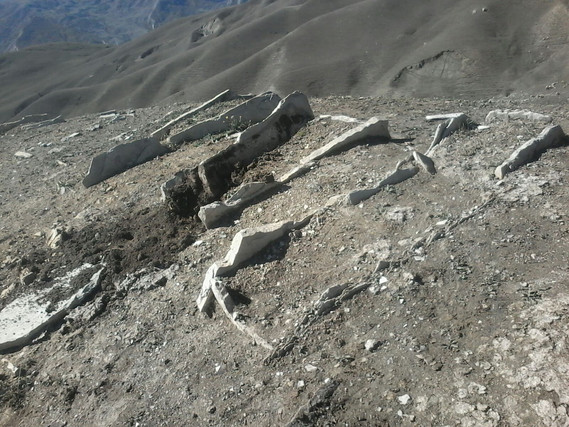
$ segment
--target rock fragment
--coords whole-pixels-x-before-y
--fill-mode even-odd
[[[528,163],[536,160],[541,153],[550,148],[558,147],[566,142],[566,135],[559,125],[546,127],[536,138],[529,140],[513,152],[508,159],[495,169],[495,176],[499,179],[503,179],[509,173]]]
[[[30,153],[23,151],[17,151],[14,155],[15,157],[24,159],[28,159],[32,157],[33,155]]]
[[[433,160],[429,157],[416,151],[413,151],[413,157],[416,163],[420,166],[426,171],[432,175],[436,174],[436,169]]]
[[[376,350],[379,346],[380,342],[378,340],[374,339],[368,339],[367,341],[366,339],[364,346],[367,351],[372,352]]]

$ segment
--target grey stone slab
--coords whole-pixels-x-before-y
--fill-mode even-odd
[[[106,152],[95,157],[92,161],[88,172],[83,181],[84,187],[90,187],[136,166],[151,160],[159,156],[169,153],[170,149],[160,143],[157,138],[147,138],[119,145]]]

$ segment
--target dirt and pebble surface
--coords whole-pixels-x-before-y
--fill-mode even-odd
[[[568,269],[569,230],[566,217],[568,146],[547,150],[538,160],[497,181],[492,172],[519,145],[540,133],[547,124],[518,120],[492,123],[489,128],[462,130],[445,139],[432,155],[438,174],[421,173],[398,185],[388,187],[357,206],[335,205],[321,211],[306,226],[273,243],[223,282],[230,290],[247,325],[274,347],[273,352],[255,344],[216,309],[209,318],[198,311],[194,303],[208,267],[225,255],[237,230],[288,219],[298,220],[313,209],[323,207],[331,196],[373,186],[413,150],[424,152],[429,146],[437,124],[424,121],[427,114],[462,112],[481,125],[490,109],[522,108],[550,115],[554,122],[569,130],[569,115],[558,97],[514,97],[478,101],[336,97],[310,100],[317,117],[288,142],[243,171],[234,184],[273,174],[276,178],[299,163],[300,159],[356,125],[319,115],[344,115],[364,121],[375,115],[389,120],[393,141],[370,141],[319,161],[308,173],[244,210],[229,226],[207,230],[194,218],[181,218],[167,212],[160,200],[160,185],[182,168],[191,167],[234,141],[230,134],[205,138],[87,189],[80,184],[93,156],[121,142],[143,137],[192,105],[177,105],[78,117],[42,128],[18,127],[0,136],[1,152],[0,309],[24,294],[47,288],[54,279],[85,263],[106,263],[107,271],[100,293],[31,345],[3,354],[0,363],[0,424],[5,426],[154,425],[303,425],[564,426],[569,422]],[[336,300],[330,311],[318,312],[315,303],[325,291],[340,284],[363,291]],[[51,249],[45,241],[53,227],[65,231],[61,246]]]

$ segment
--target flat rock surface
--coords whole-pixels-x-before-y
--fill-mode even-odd
[[[225,256],[237,231],[279,221],[298,220],[314,209],[325,206],[330,197],[374,186],[414,151],[426,152],[438,124],[425,121],[427,115],[462,112],[478,124],[495,109],[526,109],[551,116],[552,122],[569,130],[569,115],[564,105],[542,97],[518,96],[478,101],[334,97],[309,99],[316,117],[343,115],[364,121],[373,116],[388,119],[392,142],[360,145],[322,159],[280,191],[251,205],[225,226],[206,231],[197,218],[180,218],[168,213],[160,203],[160,185],[182,168],[192,167],[235,141],[227,135],[204,138],[87,189],[81,183],[92,157],[117,143],[142,138],[194,105],[181,104],[78,117],[35,130],[17,127],[0,136],[0,217],[0,310],[21,296],[48,289],[55,279],[85,263],[108,265],[101,292],[34,344],[3,356],[20,372],[17,377],[0,363],[0,425],[180,425],[253,426],[297,425],[307,419],[313,425],[503,425],[562,426],[568,422],[567,342],[569,225],[567,217],[569,147],[550,148],[537,159],[497,181],[492,173],[517,147],[542,132],[543,124],[515,119],[480,130],[460,130],[444,140],[429,155],[438,171],[434,176],[421,170],[416,176],[384,190],[355,206],[335,205],[314,216],[308,225],[277,240],[223,280],[245,324],[275,348],[288,341],[293,344],[264,364],[271,351],[253,344],[218,308],[209,318],[198,311],[195,302],[209,265]],[[235,187],[271,173],[278,177],[297,165],[301,159],[358,124],[317,117],[288,142],[233,176]],[[370,284],[369,289],[338,301],[325,315],[310,317],[314,304],[328,288]],[[45,237],[57,226],[67,234],[58,248],[48,248]],[[150,287],[135,284],[141,270],[156,272]],[[20,279],[24,271],[35,272],[35,279],[26,285]],[[29,152],[32,158],[14,157],[16,151]],[[215,114],[229,105],[219,104]]]

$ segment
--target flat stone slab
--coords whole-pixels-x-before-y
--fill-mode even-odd
[[[271,92],[267,92],[250,99],[239,105],[220,114],[217,118],[204,121],[196,124],[183,131],[171,136],[167,138],[167,145],[174,147],[189,141],[198,140],[208,135],[213,135],[234,130],[242,125],[249,125],[258,123],[266,119],[274,110],[282,99],[276,94]]]
[[[313,162],[322,158],[346,149],[361,140],[364,140],[370,138],[379,138],[390,139],[391,137],[388,128],[388,121],[373,117],[364,123],[345,133],[319,149],[316,150],[301,160],[302,164]]]
[[[551,116],[533,112],[528,110],[507,110],[493,110],[488,113],[485,119],[485,123],[491,123],[497,121],[520,120],[530,121],[535,122],[539,122],[550,123],[552,120]]]
[[[512,172],[520,167],[537,159],[541,153],[548,149],[562,145],[566,142],[566,136],[560,125],[546,127],[536,138],[529,140],[513,152],[508,159],[495,169],[495,176],[499,179],[503,179],[508,173]]]
[[[34,294],[20,297],[5,307],[0,313],[0,351],[29,344],[51,326],[61,320],[74,308],[81,304],[98,289],[105,266],[86,264],[69,273],[65,276],[56,280],[52,287]],[[73,280],[81,280],[80,276],[88,272],[92,273],[88,282],[70,297],[59,301],[53,301],[49,294],[55,292],[63,292],[72,287]]]
[[[208,108],[217,103],[228,101],[237,98],[236,94],[230,90],[225,90],[209,100],[205,102],[199,106],[191,110],[184,113],[170,121],[160,128],[151,133],[151,137],[154,137],[160,139],[164,138],[169,132],[171,128],[180,122],[187,119]]]
[[[426,121],[450,120],[461,116],[464,113],[449,113],[445,114],[442,114],[428,115],[425,117]]]
[[[167,147],[161,144],[157,138],[147,138],[119,145],[106,152],[99,155],[93,158],[88,172],[83,181],[84,187],[89,187],[99,183],[111,177],[119,174],[127,170],[151,160],[159,156],[169,153],[171,150]]]

